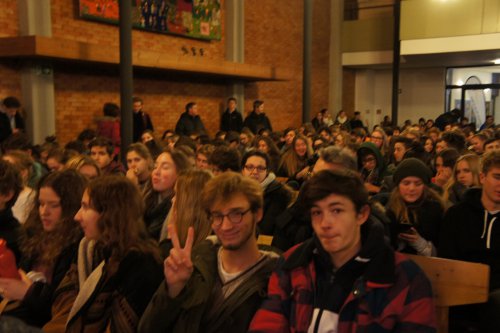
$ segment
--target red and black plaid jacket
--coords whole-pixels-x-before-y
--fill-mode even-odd
[[[376,256],[371,259],[364,274],[355,282],[352,290],[339,312],[338,332],[390,332],[407,333],[436,332],[436,324],[435,309],[430,282],[421,269],[402,254],[393,252],[384,245],[385,250],[377,252]],[[312,239],[290,249],[285,255],[282,263],[272,275],[268,286],[268,297],[263,303],[251,322],[249,332],[307,332],[312,320],[316,273],[313,257],[316,245]]]

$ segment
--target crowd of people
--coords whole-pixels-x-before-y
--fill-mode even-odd
[[[343,110],[334,118],[324,108],[315,118],[299,127],[274,132],[261,100],[256,100],[244,121],[234,98],[229,98],[216,136],[209,137],[193,101],[188,103],[175,128],[159,133],[154,128],[151,118],[143,109],[143,100],[133,98],[134,143],[120,152],[119,106],[107,102],[94,127],[87,129],[62,147],[53,136],[40,146],[33,146],[16,119],[21,104],[14,98],[4,99],[6,133],[2,128],[0,171],[0,234],[16,259],[19,277],[4,277],[0,261],[0,331],[38,332],[328,332],[436,332],[436,319],[430,282],[420,268],[402,253],[433,256],[483,263],[490,266],[490,299],[484,304],[457,309],[452,314],[452,330],[500,331],[500,229],[494,226],[500,211],[500,132],[490,117],[480,130],[466,120],[450,117],[435,124],[431,118],[397,127],[388,117],[369,131],[357,112],[351,120]]]

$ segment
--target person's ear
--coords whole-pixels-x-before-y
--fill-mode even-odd
[[[370,206],[367,204],[360,209],[360,210],[357,215],[357,224],[360,225],[361,225],[367,221],[371,212]]]
[[[264,209],[260,208],[254,213],[255,215],[255,216],[257,223],[260,223],[263,217],[263,210]]]

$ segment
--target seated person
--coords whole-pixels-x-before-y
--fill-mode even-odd
[[[370,218],[370,207],[368,203],[368,194],[361,179],[353,172],[324,170],[316,174],[304,185],[302,206],[309,212],[315,234],[312,238],[292,248],[284,255],[285,259],[270,278],[267,298],[255,315],[248,332],[418,332],[436,332],[437,326],[431,284],[421,269],[403,255],[392,250],[384,240],[384,227]]]
[[[113,143],[109,139],[102,137],[98,137],[89,143],[90,154],[91,158],[95,160],[101,170],[101,174],[105,175],[112,174],[116,174],[125,175],[125,170],[122,164],[114,160],[115,156],[114,151],[114,147]]]
[[[255,235],[257,223],[261,220],[263,212],[262,190],[257,182],[234,172],[226,172],[208,181],[203,191],[202,207],[209,214],[215,236],[192,247],[195,237],[193,228],[189,229],[185,244],[182,248],[176,230],[171,223],[168,227],[173,247],[164,263],[165,282],[158,288],[141,320],[139,327],[139,333],[171,332],[246,332],[250,321],[266,294],[269,275],[276,265],[279,256],[273,252],[259,251]]]
[[[144,207],[138,188],[130,181],[123,176],[102,176],[89,183],[81,199],[81,208],[74,217],[84,231],[84,237],[79,244],[77,264],[73,264],[55,292],[52,310],[52,319],[43,328],[43,332],[103,332],[107,330],[114,332],[136,332],[139,320],[151,297],[161,281],[162,272],[160,254],[155,242],[148,237],[142,218]]]
[[[0,159],[0,237],[6,241],[7,247],[11,249],[19,260],[20,254],[19,249],[20,225],[18,221],[13,215],[12,209],[23,187],[23,184],[20,171],[11,163]]]
[[[16,317],[31,325],[42,326],[50,319],[50,309],[52,304],[54,291],[62,280],[70,266],[76,257],[78,244],[82,236],[81,229],[74,220],[74,215],[78,210],[83,192],[86,184],[86,179],[73,170],[51,172],[40,180],[35,195],[36,200],[25,224],[25,233],[20,247],[22,256],[18,266],[28,274],[22,274],[22,280],[0,278],[0,288],[3,292],[3,297],[13,301],[6,308],[4,314]]]
[[[259,233],[272,236],[274,232],[276,217],[284,211],[288,206],[292,198],[291,190],[286,186],[277,181],[274,173],[270,171],[270,160],[267,154],[257,150],[252,150],[244,155],[242,162],[242,173],[243,175],[254,179],[259,182],[264,191],[264,214],[262,220],[258,226]]]
[[[390,230],[391,242],[395,250],[407,253],[429,256],[435,256],[439,238],[439,232],[444,213],[444,205],[443,201],[438,193],[429,187],[431,177],[432,173],[423,162],[415,158],[409,158],[403,160],[397,167],[393,177],[396,186],[393,190],[386,208],[386,213],[390,221],[389,228]]]
[[[440,243],[438,249],[438,255],[442,257],[486,264],[490,266],[490,296],[487,304],[467,306],[464,314],[469,315],[475,311],[479,314],[479,321],[481,325],[481,332],[500,332],[500,322],[498,318],[500,311],[500,234],[497,220],[500,216],[500,194],[498,190],[500,175],[500,151],[496,150],[484,155],[481,167],[480,180],[483,188],[472,188],[465,193],[464,200],[453,206],[446,212],[441,230]]]

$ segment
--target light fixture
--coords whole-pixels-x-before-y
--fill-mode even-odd
[[[498,59],[493,60],[493,63],[497,65],[500,65],[500,58]]]
[[[461,86],[465,83],[463,81],[459,79],[457,82],[458,87],[459,86]]]

